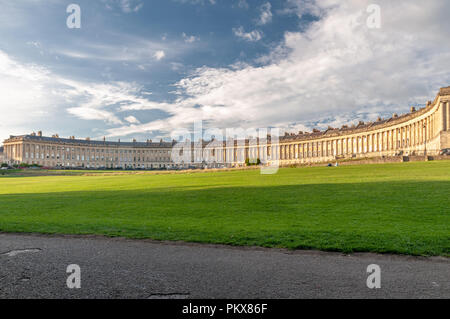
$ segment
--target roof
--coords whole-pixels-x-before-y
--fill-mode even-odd
[[[49,137],[30,135],[24,135],[20,136],[12,136],[4,142],[16,139],[25,140],[30,140],[38,142],[43,142],[71,144],[91,146],[97,146],[134,147],[152,147],[156,148],[161,147],[172,147],[173,144],[170,142],[160,142],[156,143],[150,142],[128,142],[98,141],[94,140],[74,139],[54,137]]]

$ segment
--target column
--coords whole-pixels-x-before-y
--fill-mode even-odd
[[[442,130],[445,131],[447,130],[447,106],[445,102],[441,102],[440,107],[441,122]]]
[[[446,129],[449,130],[450,130],[450,102],[446,102]]]
[[[393,142],[395,138],[395,143],[394,143],[393,144],[393,148],[391,149],[396,150],[399,146],[399,134],[400,136],[399,131],[401,129],[397,128],[396,127],[395,132],[393,135]]]

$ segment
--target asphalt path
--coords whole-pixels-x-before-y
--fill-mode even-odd
[[[421,257],[369,254],[346,254],[311,251],[295,251],[249,247],[232,247],[217,245],[208,245],[97,237],[57,236],[10,234],[0,233],[0,298],[131,298],[148,299],[173,298],[180,299],[203,298],[397,298],[450,298],[450,259],[443,257]],[[381,288],[368,289],[366,281],[369,275],[366,267],[373,264],[379,265],[381,271],[380,280]],[[81,288],[68,289],[67,280],[72,273],[66,272],[69,265],[79,265]],[[79,283],[76,279],[70,283]]]

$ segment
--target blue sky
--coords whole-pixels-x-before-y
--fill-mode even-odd
[[[101,0],[94,1],[29,0],[0,0],[0,138],[42,130],[47,135],[69,136],[116,139],[140,139],[169,137],[173,130],[192,127],[193,121],[204,120],[206,125],[220,128],[278,126],[292,131],[341,125],[407,111],[410,105],[420,105],[433,98],[439,87],[450,85],[449,66],[449,23],[445,13],[450,11],[450,5],[440,1],[430,1],[426,7],[420,7],[420,1],[379,1],[382,23],[380,29],[369,29],[366,24],[368,1],[258,0]],[[81,29],[68,29],[66,8],[73,2],[81,7]]]

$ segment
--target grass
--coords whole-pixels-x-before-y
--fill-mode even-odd
[[[276,175],[260,175],[259,170],[173,174],[103,174],[99,172],[90,177],[80,174],[61,176],[0,176],[0,232],[31,232],[53,234],[96,234],[100,235],[238,245],[250,245],[350,252],[364,251],[418,255],[435,255],[450,256],[450,161],[330,167],[296,168],[281,169]]]

